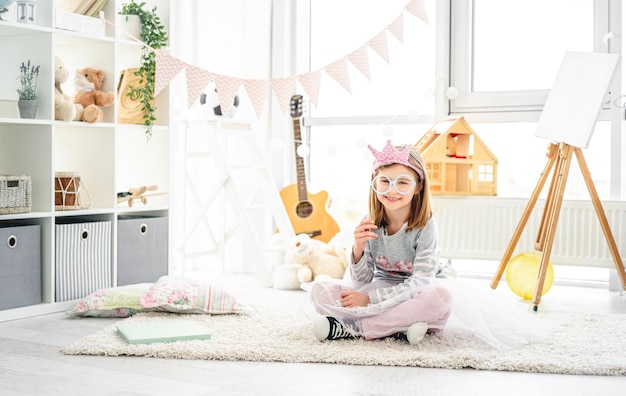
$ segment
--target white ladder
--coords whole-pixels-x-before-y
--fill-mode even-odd
[[[276,251],[277,247],[267,243],[263,237],[271,237],[278,228],[282,237],[290,240],[296,236],[265,158],[250,124],[216,120],[203,120],[187,122],[185,141],[185,196],[189,191],[198,195],[198,182],[213,186],[211,190],[196,197],[200,202],[200,211],[190,216],[185,213],[185,229],[182,245],[183,257],[195,257],[199,255],[218,254],[222,263],[222,272],[225,268],[224,256],[226,244],[238,229],[241,239],[246,242],[240,247],[255,264],[257,274],[262,286],[272,287],[272,263],[268,262],[268,252]],[[235,225],[227,229],[224,222],[224,231],[217,235],[212,229],[207,216],[208,210],[220,205],[230,208],[236,220]],[[210,159],[218,176],[210,180],[197,178],[189,174],[186,161],[193,158]],[[209,242],[216,248],[203,251],[187,251],[185,246],[201,222],[208,231]],[[202,145],[196,141],[192,142],[193,147],[188,147],[191,127],[195,134],[201,133]],[[228,160],[229,148],[234,150],[238,157],[235,162]],[[225,197],[222,203],[216,199],[222,191]],[[264,218],[256,222],[252,218],[255,214]],[[234,139],[238,142],[233,146],[229,141]]]

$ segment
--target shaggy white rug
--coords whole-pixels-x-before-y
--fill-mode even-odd
[[[551,333],[545,341],[511,350],[496,350],[466,333],[445,331],[438,335],[428,335],[420,345],[412,346],[403,341],[388,339],[374,341],[354,340],[342,340],[319,343],[312,334],[310,322],[301,312],[284,306],[256,305],[254,312],[249,315],[186,315],[162,313],[142,313],[117,323],[158,322],[192,320],[206,327],[211,333],[211,339],[203,341],[183,341],[145,345],[128,345],[116,332],[116,325],[111,325],[92,335],[82,338],[61,351],[68,355],[137,356],[165,358],[243,361],[336,363],[356,365],[408,366],[457,369],[466,368],[541,373],[599,375],[626,375],[626,314],[545,314],[551,325]]]

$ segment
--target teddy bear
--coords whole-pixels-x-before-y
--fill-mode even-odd
[[[82,108],[80,105],[73,103],[71,97],[62,91],[61,84],[67,82],[70,74],[63,61],[60,57],[55,56],[55,120],[68,121],[72,121],[76,119],[77,114]]]
[[[298,234],[293,240],[291,244],[287,246],[284,258],[284,264],[278,266],[274,269],[273,276],[273,287],[280,289],[295,289],[300,288],[301,284],[316,280],[332,278],[339,279],[343,277],[348,264],[346,253],[346,247],[337,243],[331,243],[327,244],[321,241],[313,239],[306,234]]]
[[[103,82],[106,77],[106,73],[102,70],[88,67],[77,70],[75,76],[75,81],[76,93],[74,97],[74,103],[79,104],[82,109],[79,115],[79,120],[92,123],[101,121],[103,117],[103,113],[102,108],[108,107],[114,103],[115,95],[113,92],[108,92],[102,91]]]

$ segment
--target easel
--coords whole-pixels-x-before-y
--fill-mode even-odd
[[[547,99],[539,121],[536,136],[546,138],[559,144],[551,143],[547,150],[548,161],[503,257],[498,269],[491,282],[491,288],[496,289],[552,168],[554,169],[534,249],[542,252],[540,267],[534,291],[533,308],[537,312],[545,280],[572,158],[575,153],[602,229],[606,239],[623,289],[626,287],[626,273],[613,236],[582,152],[581,147],[588,147],[601,107],[619,59],[617,54],[566,52],[554,85]]]
[[[509,261],[548,177],[552,168],[554,169],[535,245],[535,249],[542,252],[541,262],[533,299],[533,310],[537,311],[541,298],[556,230],[569,170],[573,155],[575,154],[606,240],[623,288],[626,284],[626,273],[615,241],[581,149],[565,143],[556,144],[552,142],[548,147],[548,161],[540,178],[523,213],[520,221],[506,250],[495,275],[492,280],[491,287],[495,289],[502,277]]]

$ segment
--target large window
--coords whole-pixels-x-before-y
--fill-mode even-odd
[[[509,112],[508,119],[536,120],[555,78],[564,55],[566,51],[589,52],[608,52],[608,42],[601,40],[608,31],[608,0],[451,0],[451,70],[450,83],[456,90],[457,94],[450,103],[451,113],[480,113]]]
[[[498,159],[498,195],[504,197],[529,198],[547,161],[545,154],[549,141],[535,137],[536,121],[566,51],[607,52],[612,42],[607,38],[609,2],[589,0],[450,0],[448,9],[442,1],[425,0],[429,25],[405,12],[405,44],[391,46],[391,64],[387,65],[375,54],[370,55],[373,68],[371,82],[357,73],[351,73],[352,96],[331,79],[322,85],[322,95],[317,107],[312,107],[307,121],[311,147],[308,168],[312,189],[329,190],[337,213],[356,212],[353,217],[365,212],[368,168],[370,159],[366,144],[381,146],[388,137],[396,143],[415,143],[442,114],[437,114],[435,108],[446,100],[446,88],[450,85],[459,92],[449,102],[451,114],[465,115],[474,129]],[[332,2],[320,0],[310,2],[310,62],[312,71],[344,56],[377,33],[397,15],[407,1],[386,2],[346,0]],[[607,155],[613,142],[611,122],[598,122],[590,146],[585,154],[601,199],[615,198],[611,193],[613,164],[620,156]],[[587,189],[574,161],[565,193],[565,199],[590,199]],[[441,63],[443,48],[450,51],[450,65]],[[351,18],[355,7],[359,7],[362,17]],[[449,28],[451,41],[444,35]],[[411,120],[411,116],[419,115],[417,122]],[[351,177],[337,177],[345,172]]]

